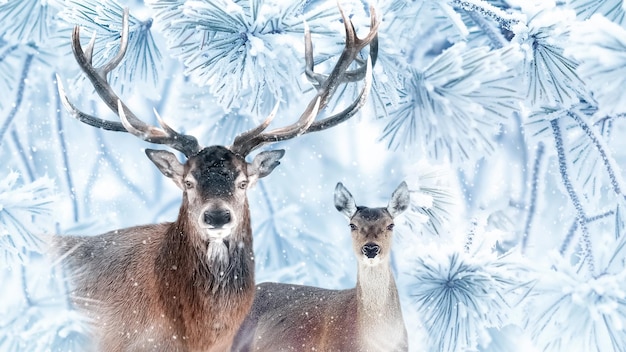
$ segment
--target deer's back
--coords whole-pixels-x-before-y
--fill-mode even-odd
[[[307,350],[330,351],[357,351],[356,302],[356,293],[354,289],[346,290],[331,290],[314,287],[276,283],[264,283],[257,286],[254,302],[250,312],[236,336],[233,351],[303,351]]]
[[[163,339],[158,338],[172,328],[163,318],[163,314],[159,299],[154,264],[168,224],[158,224],[134,227],[110,232],[96,236],[56,236],[53,241],[56,255],[61,257],[71,284],[71,296],[75,306],[85,314],[88,321],[94,325],[94,333],[100,342],[101,348],[108,350],[146,350],[157,348],[178,349],[176,340],[167,346],[150,344],[162,344]]]
[[[120,286],[125,286],[129,289],[154,278],[153,269],[158,251],[168,224],[159,224],[140,226],[118,230],[95,236],[56,236],[53,241],[57,255],[63,258],[62,262],[67,270],[76,290],[94,297],[115,295]],[[127,297],[132,290],[119,294]],[[150,263],[149,267],[146,263]]]

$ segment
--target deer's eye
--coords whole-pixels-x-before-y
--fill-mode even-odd
[[[358,230],[357,229],[357,226],[353,224],[351,224],[349,225],[351,230],[354,231]]]
[[[194,186],[193,182],[189,181],[190,180],[185,180],[187,181],[184,181],[185,188],[188,189],[192,189]]]
[[[387,230],[392,231],[395,225],[393,223],[387,226]]]
[[[246,189],[248,185],[248,181],[243,181],[241,182],[240,182],[238,187],[241,189]]]

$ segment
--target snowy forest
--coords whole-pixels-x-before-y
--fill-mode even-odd
[[[626,239],[624,217],[626,184],[620,165],[626,162],[626,97],[626,0],[339,0],[360,36],[369,30],[371,5],[379,18],[379,50],[368,100],[356,116],[334,128],[271,145],[287,150],[280,166],[248,192],[254,241],[256,282],[274,281],[338,289],[355,287],[356,265],[347,221],[333,206],[334,185],[342,181],[360,206],[385,207],[393,190],[404,180],[410,188],[411,207],[396,219],[392,262],[412,351],[624,351],[626,347]],[[59,265],[48,258],[48,236],[63,234],[94,235],[129,226],[175,220],[181,203],[181,191],[146,158],[143,150],[154,146],[131,135],[93,128],[70,117],[56,88],[59,77],[72,102],[85,112],[114,121],[118,118],[102,103],[74,60],[70,43],[72,28],[79,24],[84,41],[95,35],[94,60],[106,60],[117,52],[124,8],[130,8],[129,50],[120,66],[111,73],[111,84],[127,104],[148,123],[157,124],[154,110],[173,128],[194,135],[205,145],[229,145],[236,135],[262,122],[279,101],[276,126],[289,124],[302,113],[315,90],[304,76],[304,22],[311,29],[317,71],[331,68],[344,46],[343,24],[335,0],[0,0],[0,273],[0,351],[81,351],[86,342],[86,323],[68,299],[69,283]],[[351,102],[362,86],[350,83],[341,87],[323,114],[332,114]]]

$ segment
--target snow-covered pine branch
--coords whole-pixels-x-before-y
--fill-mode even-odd
[[[68,24],[79,25],[85,36],[95,35],[97,43],[94,49],[95,65],[99,65],[115,55],[119,48],[119,41],[123,12],[123,6],[114,0],[87,0],[83,1],[75,0],[70,0],[65,3],[65,7],[60,15]],[[129,18],[129,42],[125,60],[111,74],[111,82],[126,89],[132,89],[132,84],[140,80],[156,83],[162,63],[162,59],[160,51],[156,44],[151,31],[153,22],[152,18],[141,20],[131,14]],[[105,45],[99,42],[104,41]]]
[[[259,1],[231,0],[171,1],[152,0],[149,5],[157,11],[156,18],[167,38],[170,51],[183,62],[186,68],[185,72],[197,83],[208,88],[224,109],[239,108],[261,114],[269,112],[277,100],[290,100],[283,97],[301,94],[301,75],[303,71],[303,23],[307,22],[313,33],[327,34],[332,33],[333,37],[338,32],[332,30],[341,27],[336,9],[325,2],[311,9],[305,9],[307,2],[303,0],[288,2],[269,0]],[[337,41],[342,38],[333,38]]]
[[[566,10],[542,10],[529,19],[527,32],[519,32],[513,40],[519,44],[525,53],[525,58],[523,63],[524,79],[527,91],[527,97],[534,108],[545,106],[557,106],[568,107],[573,104],[577,104],[581,98],[591,102],[591,97],[588,89],[575,71],[579,63],[564,55],[564,44],[570,36],[569,30],[572,24],[574,14]]]
[[[499,129],[499,124],[519,108],[519,103],[522,97],[515,82],[519,80],[514,69],[521,57],[516,46],[510,46],[497,50],[490,50],[486,47],[469,48],[462,42],[447,49],[423,70],[412,69],[406,79],[404,86],[402,99],[383,132],[383,137],[392,149],[413,149],[420,144],[424,153],[437,160],[446,160],[457,162],[475,158],[493,150],[492,137]]]
[[[529,290],[528,280],[529,270],[523,267],[515,254],[498,255],[490,245],[481,247],[480,243],[490,242],[484,229],[479,226],[476,230],[474,241],[478,242],[467,252],[458,244],[431,244],[420,249],[415,255],[415,259],[407,276],[408,293],[413,301],[424,327],[428,333],[428,351],[450,351],[473,350],[489,344],[489,328],[498,329],[514,321],[511,316],[514,306]]]
[[[37,232],[41,229],[34,226],[40,218],[49,215],[52,202],[52,181],[47,178],[41,178],[31,183],[24,184],[17,172],[10,172],[0,180],[0,258],[4,267],[24,263],[32,251],[38,252],[42,251],[43,240]]]
[[[576,70],[577,74],[583,79],[589,90],[593,92],[593,97],[598,109],[597,113],[598,117],[613,116],[626,113],[626,60],[626,29],[600,15],[596,14],[589,19],[578,24],[570,30],[570,44],[566,47],[565,55],[572,57],[580,63]]]
[[[55,7],[51,5],[49,1],[43,0],[7,0],[0,3],[0,37],[5,41],[9,41],[16,43],[42,45],[48,38],[51,32],[56,30],[53,16],[57,13]]]
[[[587,19],[595,15],[601,15],[625,28],[626,26],[626,7],[623,0],[604,0],[600,1],[596,0],[568,0],[567,2],[570,7],[575,10],[577,15],[583,19]]]

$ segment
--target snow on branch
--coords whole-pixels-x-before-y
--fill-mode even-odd
[[[327,287],[338,287],[340,277],[330,278],[327,273],[335,271],[340,265],[341,251],[333,242],[333,236],[320,236],[312,230],[315,226],[306,223],[305,215],[309,210],[304,206],[292,204],[288,205],[278,202],[272,194],[277,192],[268,189],[264,183],[259,183],[261,201],[257,202],[260,216],[253,229],[255,236],[255,262],[257,269],[257,282],[268,281],[274,281],[279,277],[285,282],[313,285]]]
[[[622,351],[626,343],[626,335],[623,330],[626,319],[626,271],[622,270],[618,273],[609,273],[593,278],[578,273],[569,264],[569,259],[561,259],[555,255],[551,266],[542,271],[530,297],[527,301],[528,307],[527,325],[538,348],[543,351],[578,351],[599,352]]]
[[[37,45],[43,44],[48,38],[54,24],[54,16],[57,10],[50,6],[50,2],[46,0],[9,0],[7,1],[0,1],[0,37],[5,40],[9,40],[15,43],[33,43]]]
[[[97,39],[94,50],[94,64],[98,65],[104,62],[116,54],[119,48],[124,7],[112,0],[86,0],[82,1],[76,0],[69,0],[61,16],[70,25],[80,25],[82,37],[87,38],[95,32]],[[127,52],[124,59],[119,67],[115,69],[111,75],[111,82],[120,84],[124,82],[135,84],[138,79],[157,82],[158,76],[158,69],[161,64],[161,54],[155,43],[151,30],[153,20],[150,18],[144,21],[140,20],[131,13],[129,17],[129,39]],[[68,36],[67,41],[67,48],[70,40]]]
[[[492,136],[499,130],[499,123],[516,112],[522,95],[517,89],[515,67],[519,61],[520,56],[516,46],[491,51],[486,47],[469,48],[462,42],[456,44],[442,53],[423,71],[412,69],[406,80],[403,97],[383,132],[383,138],[387,140],[390,148],[413,148],[416,143],[422,143],[430,156],[439,160],[463,161],[492,151]]]
[[[421,161],[413,165],[405,168],[404,174],[406,175],[405,180],[407,182],[411,195],[410,207],[403,217],[402,226],[396,227],[397,232],[404,238],[412,239],[415,233],[424,232],[432,235],[439,236],[445,231],[446,225],[452,217],[451,212],[455,206],[455,199],[452,192],[450,184],[450,176],[443,167],[432,165],[425,161]]]
[[[0,348],[4,351],[81,351],[94,342],[89,340],[89,322],[87,318],[74,310],[54,307],[62,297],[53,296],[57,301],[52,298],[44,302],[40,302],[36,305],[24,307],[13,316],[8,316],[5,320],[0,318]]]
[[[302,0],[290,2],[268,0],[251,2],[239,0],[166,1],[154,0],[149,3],[157,12],[157,19],[166,37],[174,55],[182,60],[190,77],[201,85],[207,85],[224,108],[238,107],[252,111],[271,108],[276,100],[300,94],[299,81],[304,71],[303,48],[303,21],[310,25],[313,35],[320,32],[329,33],[328,26],[340,25],[338,12],[334,4],[326,3],[310,11],[303,12],[306,1]],[[332,33],[333,41],[342,42],[341,29]]]
[[[577,174],[579,178],[585,181],[592,179],[591,186],[599,188],[604,183],[600,181],[600,177],[598,173],[606,174],[610,184],[615,194],[624,198],[624,190],[626,185],[621,175],[621,170],[614,158],[610,149],[601,134],[597,133],[593,127],[586,120],[587,116],[583,111],[576,109],[570,109],[567,114],[571,118],[575,121],[578,126],[584,133],[579,140],[582,139],[572,150],[576,152],[576,157],[573,161],[573,165],[577,167]],[[598,193],[601,191],[593,189],[589,193]],[[598,165],[602,162],[602,166]]]
[[[601,15],[625,28],[626,26],[626,3],[622,0],[604,0],[600,1],[596,0],[569,0],[568,5],[576,11],[577,16],[587,19],[591,17],[595,14]]]
[[[49,214],[53,199],[51,195],[52,183],[48,178],[41,178],[29,184],[21,184],[18,173],[12,172],[0,179],[0,257],[3,266],[23,262],[31,251],[41,251],[42,239],[31,231],[35,229],[33,225],[36,221],[37,217]]]
[[[450,4],[461,8],[467,11],[479,13],[485,17],[489,18],[500,24],[501,27],[508,30],[514,31],[517,26],[525,22],[525,16],[517,13],[508,13],[492,5],[486,1],[480,0],[450,0]]]
[[[20,45],[15,44],[11,44],[4,42],[0,39],[0,90],[4,96],[4,92],[9,92],[12,88],[12,80],[13,76],[12,72],[12,66],[9,61],[12,57],[17,51]],[[0,109],[2,108],[4,102],[0,99]]]
[[[526,53],[526,57],[523,64],[527,94],[531,104],[536,107],[547,106],[561,106],[566,107],[578,103],[581,99],[592,101],[588,89],[578,75],[576,70],[579,63],[564,54],[564,44],[570,36],[569,29],[574,15],[564,11],[549,11],[545,10],[539,12],[529,20],[527,32],[518,33],[514,40],[519,43]]]
[[[536,149],[535,159],[534,160],[532,170],[531,185],[530,198],[528,204],[528,210],[521,242],[521,252],[524,253],[528,243],[528,239],[530,235],[531,229],[536,212],[538,197],[538,191],[540,180],[541,180],[540,176],[543,172],[541,168],[542,161],[544,156],[545,146],[544,142],[539,142]]]
[[[6,118],[4,120],[0,126],[0,145],[2,145],[5,139],[4,137],[6,133],[12,124],[20,108],[24,98],[26,85],[28,76],[30,72],[32,62],[34,57],[32,54],[28,54],[25,59],[18,84],[18,87],[15,93],[15,98],[14,103]]]
[[[489,344],[488,329],[493,327],[500,328],[508,323],[513,300],[518,300],[512,291],[523,286],[524,269],[509,255],[499,256],[489,250],[472,251],[456,250],[451,248],[429,247],[417,255],[409,274],[411,282],[408,293],[413,299],[420,318],[428,334],[428,351],[451,351],[474,350],[480,345],[485,346]],[[484,241],[484,231],[475,227],[474,241]]]
[[[565,51],[566,55],[575,59],[580,63],[576,71],[585,82],[593,94],[594,99],[598,104],[598,114],[611,116],[626,113],[626,62],[626,29],[599,15],[594,15],[589,19],[576,25],[571,29],[570,42]]]
[[[583,260],[587,262],[589,270],[592,275],[595,271],[592,243],[589,231],[585,220],[587,216],[580,198],[573,186],[569,174],[567,166],[566,156],[561,129],[559,125],[559,119],[554,119],[550,122],[553,133],[557,152],[559,169],[562,181],[570,198],[576,211],[576,218],[579,227],[582,233],[581,241],[582,251],[581,255]]]

